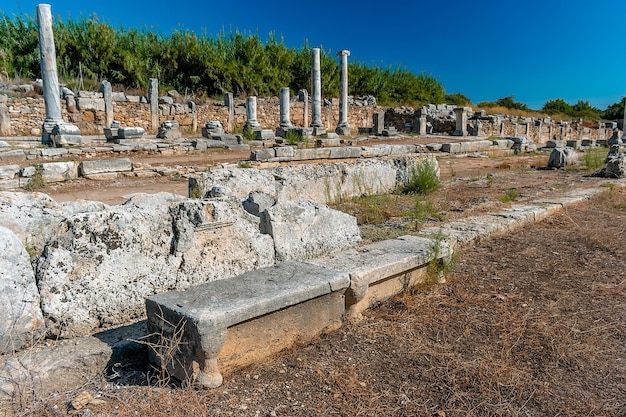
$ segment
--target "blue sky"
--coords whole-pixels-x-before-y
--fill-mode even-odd
[[[222,31],[238,30],[256,33],[264,40],[270,31],[282,36],[289,47],[301,47],[307,39],[311,46],[320,46],[333,53],[344,48],[352,51],[349,59],[369,65],[400,66],[417,73],[424,72],[437,78],[449,93],[463,92],[475,103],[511,95],[533,108],[540,108],[549,99],[561,98],[572,104],[579,100],[587,100],[593,105],[602,109],[626,96],[626,0],[524,0],[520,1],[496,0],[399,0],[392,2],[363,0],[350,2],[323,0],[314,1],[236,0],[174,2],[158,0],[148,2],[127,0],[89,1],[62,0],[51,3],[53,16],[65,19],[97,14],[100,20],[119,27],[148,28],[166,35],[175,29],[215,35]],[[8,14],[33,14],[38,1],[1,0],[0,10]]]

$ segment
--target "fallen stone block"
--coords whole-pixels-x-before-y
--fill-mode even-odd
[[[5,160],[26,160],[26,154],[24,150],[18,149],[16,150],[10,150],[0,151],[0,160],[4,161]]]
[[[72,161],[67,162],[57,162],[43,163],[38,165],[40,168],[43,179],[47,182],[61,182],[78,178],[78,172],[76,164]]]
[[[277,261],[296,260],[304,260],[309,259],[338,251],[354,245],[361,240],[360,232],[355,217],[312,201],[287,201],[279,202],[260,213],[261,221],[261,232],[269,234],[273,238]]]
[[[20,172],[20,166],[18,165],[3,165],[5,166],[0,166],[0,180],[9,180],[14,179],[16,175]]]
[[[148,333],[155,335],[152,341],[151,361],[169,372],[172,376],[180,381],[194,383],[204,388],[215,388],[223,383],[223,374],[258,361],[294,344],[312,340],[321,334],[339,328],[342,324],[344,309],[343,294],[350,282],[347,274],[304,263],[285,262],[266,268],[258,269],[230,279],[216,281],[192,287],[185,291],[175,291],[151,296],[146,299],[146,306]]]
[[[274,148],[268,148],[270,149],[265,149],[255,150],[251,152],[250,159],[252,161],[265,161],[269,159],[273,158],[276,156]]]
[[[127,158],[121,158],[117,159],[111,159],[87,161],[82,161],[79,166],[79,170],[80,176],[87,178],[96,174],[111,173],[128,172],[132,170],[132,162]]]
[[[145,130],[141,127],[128,127],[124,128],[119,128],[117,131],[117,135],[119,139],[138,139],[142,138],[145,132]]]

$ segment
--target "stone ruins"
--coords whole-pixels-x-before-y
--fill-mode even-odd
[[[542,219],[564,207],[599,193],[600,189],[585,190],[450,223],[409,236],[363,245],[355,217],[328,207],[328,203],[359,196],[389,193],[408,183],[415,168],[426,166],[439,175],[438,154],[512,154],[531,151],[550,152],[548,167],[558,169],[576,163],[579,153],[594,146],[611,145],[604,174],[612,178],[626,175],[624,136],[616,123],[599,122],[593,128],[578,121],[555,122],[549,118],[523,118],[446,105],[388,108],[377,106],[374,97],[353,98],[348,95],[348,50],[340,50],[340,98],[322,100],[319,48],[311,48],[311,98],[305,89],[292,98],[288,86],[280,89],[278,98],[247,97],[245,101],[226,91],[222,104],[181,103],[181,95],[172,90],[160,96],[158,80],[152,78],[144,98],[113,91],[110,82],[102,81],[99,92],[72,92],[58,85],[49,5],[37,5],[44,99],[0,97],[0,133],[16,137],[0,141],[0,189],[13,190],[31,185],[37,177],[49,183],[84,178],[94,180],[167,175],[168,170],[131,162],[133,152],[147,152],[164,156],[200,153],[215,148],[249,151],[248,167],[230,165],[189,172],[187,197],[168,193],[136,194],[117,206],[90,201],[59,203],[44,194],[0,191],[0,339],[3,366],[0,370],[0,392],[10,396],[16,388],[11,381],[26,374],[38,387],[55,378],[74,383],[86,369],[74,363],[51,364],[27,350],[43,338],[74,339],[99,373],[121,352],[135,351],[179,380],[208,388],[218,387],[230,371],[263,358],[297,342],[310,340],[361,316],[363,310],[424,280],[430,262],[445,262],[457,246]],[[434,141],[424,144],[393,143],[395,137],[409,138],[411,133]],[[163,361],[163,351],[180,335],[180,345],[171,361]],[[290,130],[304,141],[287,145]],[[370,145],[367,140],[388,137],[388,142]],[[105,134],[89,137],[80,130]],[[201,134],[197,134],[198,120],[202,120]],[[145,318],[148,336],[140,325]],[[148,337],[143,345],[132,341]],[[133,338],[119,335],[129,331]]]

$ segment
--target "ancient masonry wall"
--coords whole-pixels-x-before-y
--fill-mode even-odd
[[[85,93],[83,98],[80,91],[74,101],[68,104],[67,100],[61,100],[62,114],[64,119],[78,126],[83,134],[102,134],[102,130],[105,126],[105,117],[104,100],[99,93]],[[6,136],[41,136],[41,127],[45,117],[44,98],[28,98],[9,98],[6,103],[7,112],[10,119],[10,128]],[[120,121],[122,126],[132,126],[141,127],[152,133],[150,108],[149,104],[139,102],[139,97],[119,95],[117,100],[113,100],[114,119]],[[194,117],[189,105],[176,103],[174,104],[159,104],[159,123],[168,120],[177,120],[184,131],[191,131]],[[279,125],[280,113],[279,102],[277,98],[258,98],[257,117],[263,128],[274,129]],[[228,120],[228,108],[221,103],[196,105],[198,133],[206,121],[218,120],[226,127]],[[384,112],[383,108],[375,106],[352,106],[349,113],[349,123],[356,128],[371,126],[373,113]],[[331,104],[322,108],[322,120],[328,129],[334,130],[339,119],[339,106],[334,99]],[[240,129],[246,121],[245,100],[235,100],[233,127]],[[290,110],[292,123],[296,126],[303,126],[304,118],[304,102],[292,101]]]
[[[481,117],[482,136],[499,136],[510,137],[527,136],[540,146],[552,139],[570,140],[591,139],[609,139],[613,133],[609,128],[587,128],[575,122],[561,123],[555,122],[545,123],[532,119],[528,120],[501,115]],[[2,136],[40,136],[45,114],[44,98],[13,98],[5,99],[0,112],[4,113]],[[76,97],[72,96],[61,100],[62,115],[65,120],[78,126],[83,134],[102,134],[106,122],[104,100],[101,93],[86,92],[80,91]],[[195,115],[190,104],[159,104],[159,123],[168,120],[177,120],[185,133],[191,133],[195,124],[197,134],[206,121],[219,120],[223,126],[228,126],[228,108],[222,101],[209,104],[197,105]],[[385,125],[392,126],[401,131],[416,131],[411,127],[415,124],[418,111],[404,107],[396,108],[362,105],[349,105],[348,120],[353,130],[372,127],[374,113],[384,113]],[[117,92],[112,94],[114,119],[119,121],[123,127],[141,127],[154,135],[151,125],[150,104],[141,101],[139,96],[129,96]],[[275,129],[280,124],[280,106],[278,97],[257,98],[257,119],[264,129]],[[333,132],[339,120],[339,99],[326,100],[321,112],[322,123]],[[455,129],[455,119],[445,117],[427,117],[432,124],[434,134],[452,134]],[[295,126],[305,126],[305,102],[290,101],[290,119]],[[245,100],[236,99],[234,103],[233,131],[240,131],[246,121]],[[468,132],[476,121],[471,118],[468,122]]]

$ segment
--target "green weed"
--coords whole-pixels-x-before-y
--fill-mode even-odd
[[[515,201],[519,197],[519,193],[517,189],[515,188],[510,188],[512,189],[508,189],[503,193],[505,194],[498,199],[503,203],[509,203]]]
[[[603,167],[606,162],[606,158],[607,154],[606,148],[600,147],[588,147],[584,154],[583,160],[585,168],[589,170],[594,170]]]
[[[439,189],[441,185],[437,170],[436,163],[428,159],[424,159],[411,169],[411,173],[408,182],[400,191],[404,194],[420,194],[427,195]]]
[[[30,191],[35,191],[43,188],[47,185],[43,174],[43,168],[40,164],[35,167],[35,171],[33,175],[25,186],[24,188]]]

